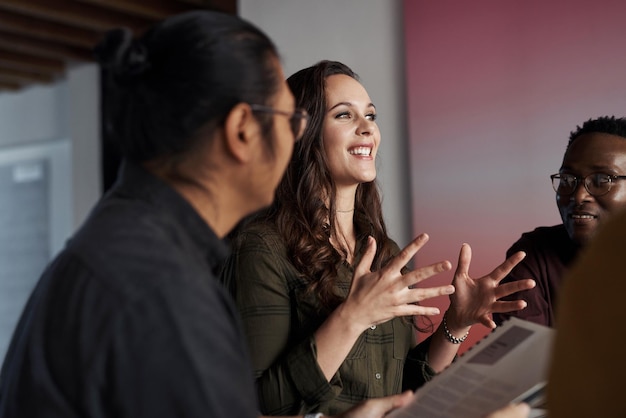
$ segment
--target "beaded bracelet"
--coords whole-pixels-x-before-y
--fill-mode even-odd
[[[446,312],[443,317],[443,322],[445,337],[446,335],[447,340],[453,344],[459,344],[465,341],[469,334],[469,329],[463,337],[459,338],[456,337],[451,334],[447,326],[446,315],[447,317],[447,312]]]

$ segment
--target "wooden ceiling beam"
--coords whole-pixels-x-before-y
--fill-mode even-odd
[[[36,73],[53,74],[60,75],[65,69],[65,63],[62,61],[57,59],[45,58],[4,50],[0,48],[0,66],[13,69],[30,71]]]
[[[148,1],[144,0],[75,0],[79,2],[85,3],[112,10],[129,14],[140,17],[157,21],[163,19],[168,16],[180,13],[192,9],[192,5],[187,5],[169,0],[152,0]]]
[[[93,6],[70,0],[55,0],[54,2],[47,0],[2,0],[0,3],[0,9],[9,11],[33,18],[79,28],[99,31],[101,32],[113,28],[121,26],[127,27],[135,31],[143,31],[151,22],[145,19],[127,15],[98,7]]]
[[[50,40],[77,47],[87,48],[91,49],[97,42],[101,36],[98,32],[91,30],[80,29],[73,27],[26,17],[4,11],[0,11],[0,30],[11,33],[20,35],[24,35],[46,41]]]
[[[6,32],[0,31],[0,48],[10,51],[19,52],[35,56],[53,58],[57,58],[66,61],[93,61],[93,56],[91,49],[66,45],[52,41],[47,41],[27,37]]]
[[[0,91],[20,89],[34,83],[50,83],[62,77],[67,67],[77,63],[94,60],[92,49],[102,38],[103,33],[107,30],[118,27],[127,27],[138,35],[155,22],[172,15],[194,9],[214,10],[232,14],[237,14],[237,0],[0,0]]]
[[[190,5],[195,8],[201,9],[214,10],[232,14],[237,14],[237,0],[176,0],[176,1]]]
[[[24,84],[36,82],[37,83],[50,83],[56,79],[55,75],[47,74],[42,74],[8,68],[0,65],[0,82],[19,83]]]
[[[21,89],[22,88],[22,84],[13,82],[6,82],[0,81],[0,91],[17,91]]]

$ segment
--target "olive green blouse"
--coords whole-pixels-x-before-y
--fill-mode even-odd
[[[249,346],[262,414],[285,415],[318,412],[337,414],[366,399],[399,393],[406,388],[414,389],[435,375],[427,363],[428,339],[415,347],[415,329],[405,320],[398,318],[370,328],[359,337],[346,359],[329,383],[317,363],[314,332],[327,316],[319,314],[315,297],[305,294],[306,281],[302,279],[288,258],[285,245],[275,228],[267,224],[255,224],[242,231],[233,243],[233,252],[226,262],[221,278],[233,296],[240,311]],[[346,262],[338,266],[336,292],[346,298],[350,288],[353,270]],[[365,234],[358,241],[354,265],[358,264],[362,256]]]

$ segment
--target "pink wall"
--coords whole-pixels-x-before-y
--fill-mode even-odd
[[[570,131],[587,119],[603,115],[626,116],[626,4],[621,0],[519,0],[443,1],[404,0],[408,122],[410,142],[413,224],[414,233],[427,232],[432,239],[416,258],[418,266],[447,258],[455,265],[461,243],[470,242],[474,256],[470,272],[473,277],[483,276],[504,260],[504,252],[522,233],[539,225],[552,225],[560,222],[548,176],[558,170]],[[485,335],[487,329],[478,325],[471,333],[472,342]],[[430,280],[431,284],[450,282],[452,273]],[[443,310],[447,305],[447,298],[436,302]]]

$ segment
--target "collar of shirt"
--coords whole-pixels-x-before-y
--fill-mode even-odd
[[[167,207],[172,219],[192,240],[209,264],[215,274],[228,254],[229,248],[214,232],[195,210],[190,203],[165,182],[150,173],[138,164],[125,160],[120,167],[117,180],[110,193],[116,193],[143,200],[148,203],[162,208]]]

